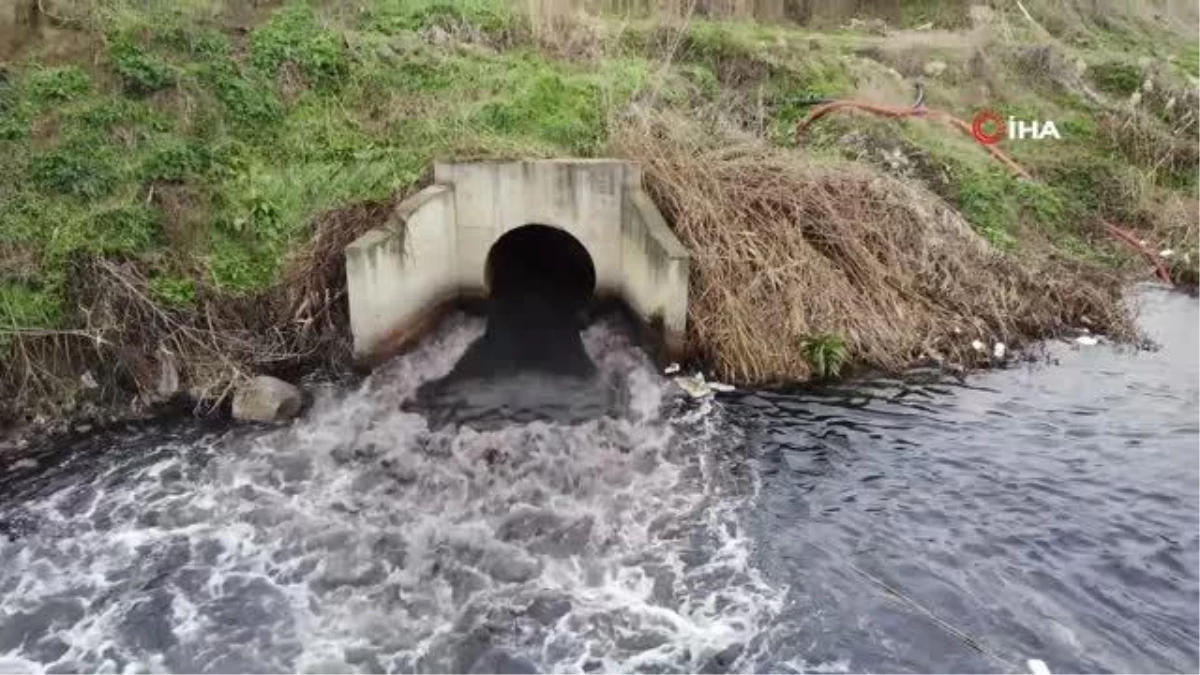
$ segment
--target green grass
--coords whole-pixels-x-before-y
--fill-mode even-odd
[[[899,4],[900,10],[900,25],[911,28],[931,23],[933,28],[954,29],[969,27],[970,19],[967,9],[969,4],[953,0],[907,0]]]
[[[820,379],[838,378],[849,359],[849,352],[843,336],[835,333],[821,333],[805,336],[801,341],[801,348],[814,378]]]
[[[1141,87],[1143,78],[1140,71],[1136,65],[1123,61],[1109,61],[1093,64],[1088,71],[1089,77],[1100,90],[1120,96],[1129,96]]]
[[[652,77],[652,62],[641,58],[607,60],[595,65],[553,61],[520,46],[503,51],[461,51],[453,44],[431,41],[414,32],[435,27],[447,33],[468,25],[498,40],[520,34],[518,18],[504,1],[378,0],[362,12],[331,15],[319,4],[293,0],[268,13],[245,35],[215,29],[193,5],[106,3],[94,29],[106,39],[105,59],[94,63],[48,67],[32,62],[15,64],[15,76],[0,89],[0,152],[11,181],[0,188],[7,207],[0,215],[0,241],[21,242],[46,279],[63,279],[74,255],[100,255],[141,260],[149,267],[179,270],[154,283],[160,300],[185,306],[203,286],[227,294],[258,294],[275,284],[293,249],[308,236],[313,216],[327,209],[385,195],[416,183],[437,154],[462,150],[485,154],[595,154],[602,151],[609,135],[609,110],[634,96]],[[32,289],[8,284],[4,296],[17,323],[56,321],[67,287],[59,282]],[[205,196],[205,217],[189,223],[188,246],[166,249],[163,231],[180,227],[152,196],[171,185]],[[402,37],[403,55],[385,46]]]
[[[811,98],[852,94],[854,86],[846,55],[860,37],[748,22],[692,21],[671,65],[663,68],[662,31],[647,24],[630,24],[597,62],[556,59],[538,51],[524,19],[509,0],[373,0],[351,8],[336,3],[296,0],[252,10],[238,27],[212,18],[219,5],[203,0],[105,0],[94,5],[92,32],[104,46],[97,58],[75,63],[15,62],[0,86],[0,196],[0,246],[18,247],[38,269],[0,277],[0,293],[9,319],[38,325],[64,320],[70,264],[79,256],[106,256],[138,261],[149,272],[156,297],[173,306],[187,306],[203,293],[246,295],[270,290],[320,211],[410,188],[437,156],[596,155],[606,151],[615,112],[652,87],[668,105],[710,105],[719,100],[762,101],[771,141],[791,145],[793,124],[811,108]],[[1047,189],[1021,187],[976,146],[935,140],[930,152],[954,179],[946,196],[996,247],[1012,247],[1019,223],[1032,223],[1076,237],[1085,218],[1113,207],[1105,192],[1117,183],[1102,165],[1112,157],[1086,108],[1030,96],[997,103],[1020,118],[1059,120],[1063,145],[1012,148],[1019,161],[1053,180]],[[962,19],[954,3],[929,0],[903,6],[902,23],[953,26]],[[1092,76],[1108,91],[1125,92],[1140,85],[1140,77],[1122,60],[1095,65]],[[198,196],[193,212],[180,219],[158,199],[171,190]],[[818,135],[861,125],[861,120],[827,120],[812,132]],[[1196,49],[1182,51],[1181,67],[1195,72]],[[933,135],[913,141],[926,148]]]
[[[1176,62],[1183,71],[1194,77],[1200,77],[1200,48],[1194,47],[1180,50],[1176,58]]]

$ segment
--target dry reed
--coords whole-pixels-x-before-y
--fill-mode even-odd
[[[898,372],[925,356],[971,365],[981,357],[972,347],[973,340],[1019,345],[1082,324],[1120,336],[1132,336],[1130,320],[1124,309],[1118,277],[1055,260],[1053,256],[1015,258],[995,251],[973,232],[960,216],[931,194],[860,165],[815,163],[792,151],[774,149],[755,143],[719,148],[677,131],[687,124],[658,117],[627,123],[617,138],[620,153],[643,164],[650,191],[693,256],[689,345],[723,377],[747,384],[795,379],[810,374],[801,346],[806,336],[829,333],[843,335],[852,363]]]

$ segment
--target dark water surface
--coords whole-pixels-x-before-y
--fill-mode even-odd
[[[1020,671],[1028,658],[1044,659],[1052,671],[1197,671],[1198,611],[1199,314],[1195,299],[1149,290],[1141,295],[1145,328],[1164,345],[1159,352],[1120,353],[1106,346],[1054,347],[1061,364],[994,372],[958,382],[875,381],[828,391],[735,393],[715,403],[683,401],[620,332],[605,324],[587,329],[583,341],[603,380],[619,388],[614,416],[469,428],[435,423],[404,406],[421,386],[445,375],[484,327],[469,319],[453,320],[416,352],[385,367],[354,392],[325,391],[301,421],[281,429],[215,429],[186,425],[100,434],[0,469],[0,672],[357,672]],[[570,404],[542,381],[529,399]]]
[[[771,584],[788,587],[786,607],[774,621],[766,665],[831,663],[857,671],[994,671],[1038,657],[1056,672],[1198,672],[1198,444],[1200,425],[1198,313],[1196,299],[1151,289],[1140,296],[1142,327],[1163,346],[1155,353],[1118,354],[1106,346],[1052,348],[1061,365],[1017,368],[970,378],[965,385],[878,381],[840,390],[786,394],[753,393],[737,396],[732,413],[742,421],[757,420],[756,453],[762,491],[748,519],[757,564]],[[983,654],[954,631],[980,642]]]

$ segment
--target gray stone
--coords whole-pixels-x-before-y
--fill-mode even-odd
[[[169,399],[181,392],[181,380],[175,356],[171,353],[164,350],[160,352],[160,374],[157,389],[158,396],[163,399]]]
[[[302,401],[301,390],[286,382],[269,376],[258,376],[237,390],[233,402],[232,414],[235,419],[243,421],[252,421],[269,422],[286,420],[295,417],[299,412]]]

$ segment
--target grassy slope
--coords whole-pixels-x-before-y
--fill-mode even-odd
[[[505,0],[373,0],[357,13],[329,4],[294,1],[230,18],[208,2],[134,4],[110,0],[78,18],[86,29],[68,33],[95,49],[66,59],[35,47],[22,53],[0,85],[0,202],[0,350],[12,342],[12,329],[62,329],[80,324],[71,293],[71,263],[84,255],[134,260],[149,277],[156,301],[187,310],[200,294],[251,297],[274,286],[293,252],[310,237],[313,216],[330,208],[403,191],[419,181],[434,155],[603,155],[615,120],[634,99],[699,113],[716,107],[746,130],[791,145],[790,125],[808,110],[804,96],[853,94],[856,81],[916,58],[918,64],[939,57],[936,48],[857,55],[874,37],[844,30],[817,33],[794,27],[694,20],[668,62],[663,57],[676,35],[649,22],[591,21],[549,44]],[[971,142],[925,124],[831,119],[809,140],[809,151],[845,155],[844,132],[865,130],[871,142],[858,155],[871,162],[881,141],[898,142],[914,163],[913,177],[927,181],[995,245],[1009,248],[1049,239],[1069,255],[1122,262],[1091,221],[1102,213],[1152,229],[1156,205],[1172,197],[1195,201],[1195,154],[1172,162],[1119,132],[1107,133],[1098,110],[1021,63],[1013,51],[989,65],[989,108],[1058,122],[1067,139],[1057,145],[1022,144],[1012,152],[1047,183],[1020,187]],[[1172,79],[1196,73],[1196,44],[1109,28],[1083,31],[1092,40],[1076,48],[1091,64],[1093,86],[1123,98],[1139,86],[1143,73],[1129,49],[1157,56]],[[968,116],[981,101],[969,93],[979,77],[951,53],[949,70],[932,87],[930,102]],[[954,26],[965,21],[957,3],[910,4],[901,21]],[[1161,111],[1143,114],[1159,141],[1173,120]],[[599,59],[572,58],[591,50]]]

